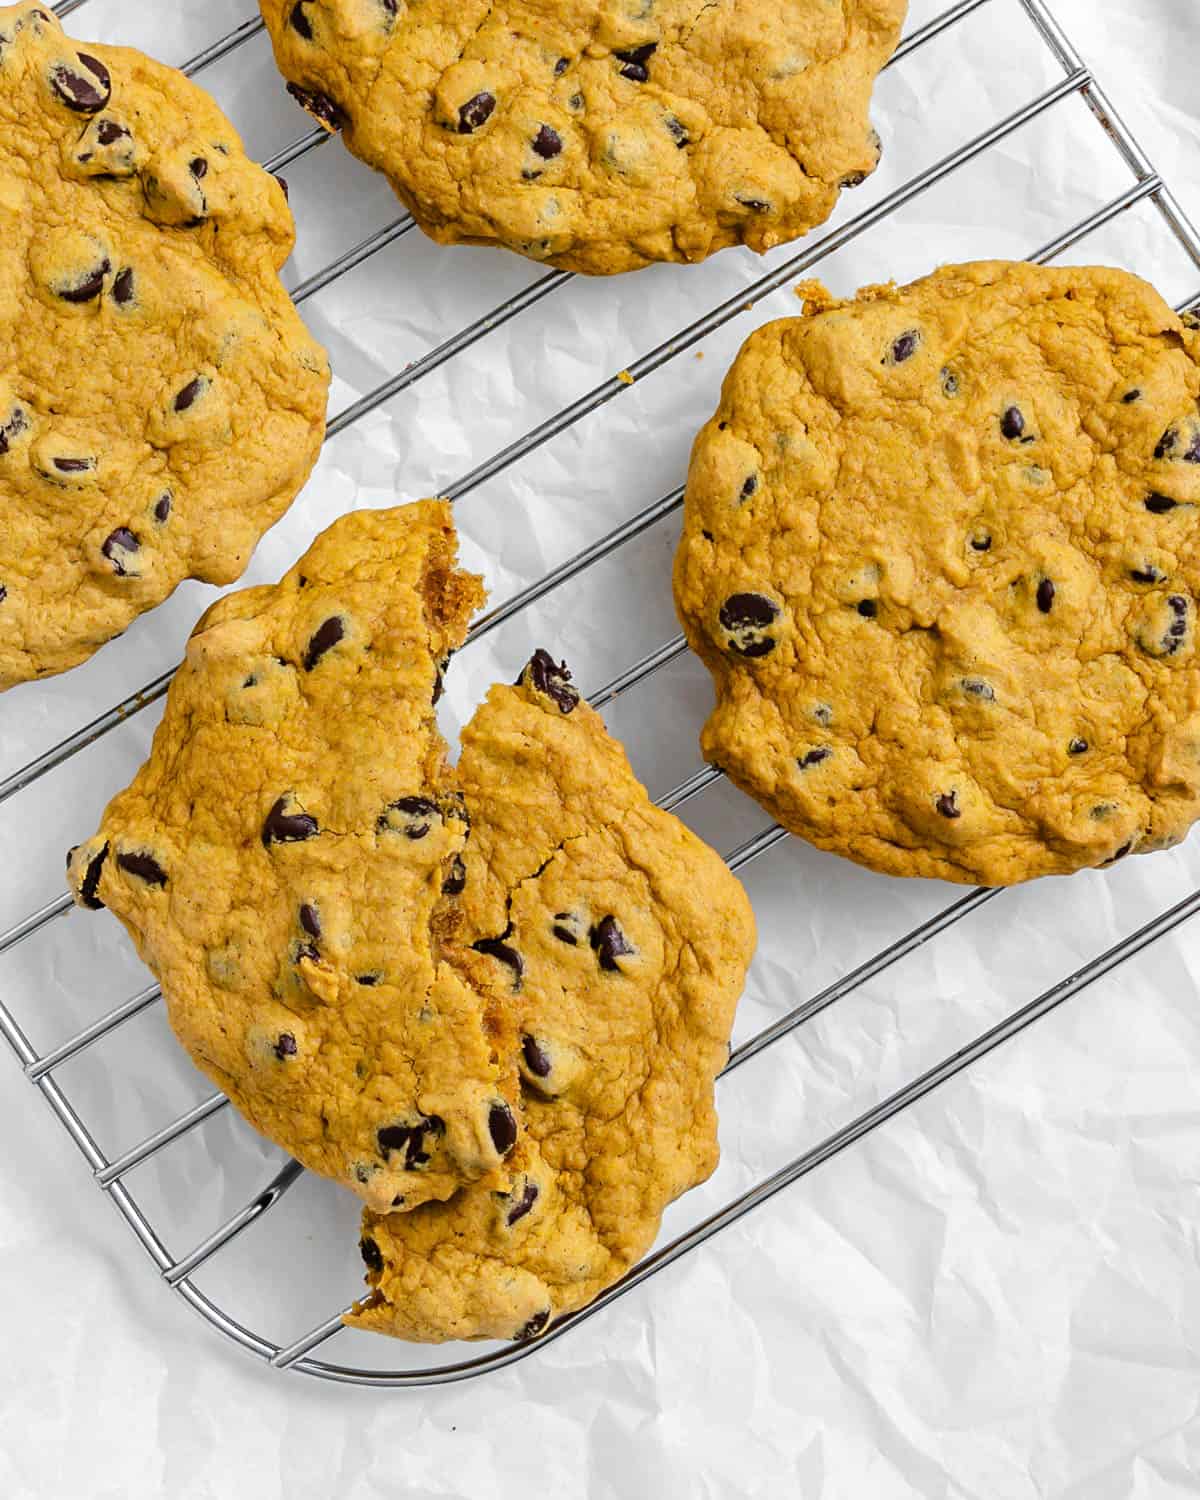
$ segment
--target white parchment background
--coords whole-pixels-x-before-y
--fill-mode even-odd
[[[613,1308],[515,1369],[455,1388],[378,1394],[273,1374],[223,1341],[168,1294],[40,1101],[0,1052],[0,1494],[18,1500],[433,1497],[669,1500],[785,1495],[810,1500],[1180,1499],[1200,1493],[1200,1194],[1200,928],[1186,928]],[[671,1211],[668,1232],[679,1232],[1200,884],[1200,845],[1178,851],[1006,894],[721,1084],[723,1164],[714,1181]],[[344,509],[437,491],[755,278],[761,263],[733,251],[698,269],[660,268],[615,282],[573,282],[331,443],[307,492],[259,549],[249,577],[273,579]],[[457,509],[468,560],[484,569],[496,602],[674,487],[734,349],[753,325],[796,306],[786,288],[463,500]],[[973,255],[1027,255],[1129,184],[1123,168],[1080,102],[1072,100],[816,268],[837,291]],[[948,887],[882,880],[790,841],[746,872],[763,937],[736,1032],[742,1040],[953,899]],[[440,251],[413,233],[306,307],[334,358],[333,412],[543,273],[502,252]],[[882,172],[838,209],[838,225],[1059,78],[1013,0],[989,0],[974,17],[885,75],[875,114],[887,148]],[[675,632],[666,580],[676,529],[673,519],[458,658],[448,697],[448,730],[496,675],[512,676],[535,642],[568,656],[584,689],[596,688]],[[1200,7],[1195,0],[1056,0],[1057,12],[1185,205],[1200,215]],[[268,1337],[287,1343],[356,1294],[353,1206],[343,1194],[307,1180],[199,1283]],[[145,755],[153,709],[0,809],[0,930],[60,890],[62,854]],[[39,1048],[52,1046],[146,982],[111,919],[72,915],[0,962],[0,987]],[[191,584],[83,669],[0,702],[1,776],[170,665],[211,591]],[[151,1012],[63,1071],[62,1081],[114,1156],[208,1093]],[[223,1114],[128,1180],[179,1255],[268,1181],[281,1157]],[[396,215],[385,186],[330,145],[289,171],[301,234],[291,285]],[[708,678],[686,659],[620,700],[607,716],[657,795],[694,770]],[[142,45],[178,63],[246,17],[251,0],[93,0],[69,23],[78,34]],[[302,133],[260,39],[204,76],[261,157]],[[1200,284],[1145,205],[1071,252],[1140,269],[1177,302]],[[720,787],[687,807],[688,819],[726,850],[764,825],[758,809]],[[327,1353],[348,1363],[413,1364],[421,1351],[342,1334]],[[912,25],[936,14],[939,0],[914,0]]]

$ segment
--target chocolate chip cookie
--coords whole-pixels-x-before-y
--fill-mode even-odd
[[[793,832],[877,870],[995,886],[1080,869],[1179,842],[1200,812],[1200,669],[1195,640],[1200,578],[1200,331],[1141,280],[1119,271],[988,263],[946,268],[907,288],[873,287],[844,303],[809,285],[804,316],[768,324],[750,337],[725,381],[719,409],[694,445],[675,579],[675,599],[689,641],[713,672],[718,703],[703,732],[703,752]]]
[[[209,97],[179,74],[131,50],[72,44],[47,6],[0,6],[0,508],[0,689],[76,665],[189,576],[224,584],[241,574],[259,537],[284,511],[311,471],[322,437],[329,368],[323,352],[308,336],[277,276],[294,239],[283,187],[246,158],[238,136]]]
[[[567,6],[512,0],[260,0],[277,60],[293,94],[327,130],[341,130],[351,152],[384,173],[423,229],[439,242],[499,243],[539,261],[584,273],[609,274],[660,261],[695,262],[726,246],[743,243],[761,252],[803,234],[829,217],[841,188],[859,184],[879,162],[880,144],[867,119],[874,79],[896,46],[907,0],[576,0]]]
[[[348,1322],[409,1339],[520,1338],[536,1335],[552,1317],[585,1304],[632,1266],[652,1244],[665,1205],[711,1172],[718,1158],[712,1080],[726,1061],[729,1030],[755,937],[745,893],[718,856],[673,817],[652,806],[619,747],[551,658],[541,651],[513,687],[495,687],[464,733],[457,777],[472,830],[462,853],[464,882],[447,927],[458,965],[504,1016],[503,1048],[516,1061],[521,1096],[520,1131],[501,1183],[478,1180],[444,1203],[427,1203],[410,1213],[365,1214],[361,1246],[372,1291]]]
[[[368,1206],[363,1242],[374,1289],[357,1322],[409,1338],[529,1335],[618,1276],[652,1241],[664,1204],[712,1170],[717,1155],[712,1093],[753,942],[753,921],[742,889],[716,854],[650,800],[561,665],[538,651],[513,687],[495,687],[464,733],[459,766],[449,767],[434,716],[443,666],[482,595],[478,579],[456,570],[449,506],[433,500],[389,512],[357,512],[338,521],[279,584],[227,596],[200,622],[172,688],[149,762],[109,807],[96,836],[70,854],[68,875],[80,905],[113,909],[160,980],[176,1035],[249,1120],[310,1168],[347,1184]]]

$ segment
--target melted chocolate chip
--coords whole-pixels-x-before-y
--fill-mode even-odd
[[[685,126],[672,114],[667,114],[664,119],[664,123],[668,132],[675,142],[678,149],[684,149],[690,142],[690,136]]]
[[[1148,564],[1141,568],[1130,570],[1130,576],[1132,580],[1140,584],[1151,585],[1162,581],[1165,576],[1157,567]]]
[[[864,599],[859,602],[856,607],[859,614],[865,618],[876,618],[878,614],[878,601],[871,599]]]
[[[430,1152],[424,1148],[426,1135],[441,1136],[444,1132],[444,1122],[439,1116],[420,1117],[416,1124],[399,1124],[382,1127],[377,1132],[377,1141],[380,1152],[387,1161],[392,1151],[404,1152],[404,1167],[409,1170],[424,1166],[430,1159]]]
[[[173,403],[174,411],[181,414],[191,408],[209,386],[206,378],[202,376],[196,376],[183,387],[176,395]]]
[[[554,76],[558,77],[565,73],[569,66],[569,59],[566,57],[560,57],[556,62],[554,68]]]
[[[289,18],[289,24],[303,39],[310,41],[314,38],[311,24],[304,10],[305,0],[297,0],[291,11]]]
[[[1140,400],[1142,393],[1141,388],[1133,388],[1125,393],[1121,400],[1125,404],[1130,404]]]
[[[1154,459],[1162,460],[1174,451],[1178,437],[1177,430],[1173,427],[1166,430],[1160,439],[1154,451]]]
[[[804,755],[798,758],[797,764],[803,771],[821,764],[832,757],[833,753],[832,748],[821,746],[810,750]]]
[[[70,474],[88,472],[95,468],[96,464],[94,458],[66,457],[54,457],[53,462],[54,466],[57,471],[64,474]]]
[[[378,818],[376,824],[377,832],[401,832],[410,840],[417,841],[427,836],[434,821],[441,817],[440,808],[430,799],[418,796],[399,798],[391,803]]]
[[[750,658],[763,657],[775,649],[777,642],[765,632],[781,613],[780,606],[770,598],[757,593],[740,593],[729,596],[721,606],[718,615],[719,623],[730,635],[729,648],[738,654]]]
[[[1153,491],[1145,500],[1144,504],[1146,510],[1153,514],[1164,514],[1176,508],[1177,502],[1169,497]]]
[[[958,805],[956,791],[951,791],[938,797],[935,805],[939,814],[948,819],[956,819],[962,816],[961,810]]]
[[[9,452],[11,442],[28,430],[29,422],[27,415],[20,407],[15,407],[6,425],[0,427],[0,458]]]
[[[198,156],[190,161],[189,166],[189,170],[192,176],[197,180],[201,180],[207,175],[209,167],[208,161],[203,157]]]
[[[1038,610],[1045,615],[1052,611],[1056,595],[1055,585],[1050,579],[1044,578],[1039,582],[1036,592],[1036,601]]]
[[[491,117],[496,107],[496,97],[488,91],[481,91],[460,107],[459,114],[458,134],[471,134],[481,128]]]
[[[1172,619],[1162,643],[1163,655],[1173,655],[1182,647],[1188,631],[1189,601],[1183,597],[1178,595],[1168,596],[1167,603]]]
[[[304,110],[326,128],[335,131],[340,131],[346,122],[346,116],[340,108],[333,100],[323,93],[304,89],[289,82],[286,86],[288,92]]]
[[[752,196],[740,194],[735,194],[736,201],[744,207],[754,213],[765,214],[770,212],[771,206],[768,201]]]
[[[105,257],[79,281],[72,285],[64,288],[56,288],[56,293],[62,301],[72,304],[80,305],[94,300],[100,296],[104,288],[105,280],[111,269],[111,262]]]
[[[303,658],[304,670],[311,672],[324,655],[345,637],[345,626],[343,618],[339,616],[333,616],[324,621],[310,639]]]
[[[613,55],[623,64],[618,70],[620,76],[635,82],[642,83],[648,81],[649,73],[647,63],[657,49],[657,43],[651,42],[634,48],[616,51]]]
[[[1068,746],[1068,753],[1073,756],[1077,756],[1086,753],[1090,748],[1087,740],[1082,738],[1076,737],[1071,740]]]
[[[481,939],[472,944],[473,950],[494,958],[512,970],[514,975],[513,984],[514,989],[519,989],[524,972],[524,961],[520,953],[504,941],[512,932],[512,923],[500,937]]]
[[[514,1337],[514,1341],[525,1341],[535,1337],[544,1330],[549,1321],[551,1310],[547,1308],[533,1315]]]
[[[578,690],[571,685],[571,674],[565,663],[556,664],[548,652],[539,648],[522,671],[518,679],[518,685],[529,684],[537,691],[551,698],[562,714],[570,714],[581,699]]]
[[[516,1120],[508,1104],[502,1100],[496,1100],[490,1105],[488,1113],[488,1130],[494,1146],[500,1155],[506,1155],[515,1145],[517,1138],[517,1125]]]
[[[318,908],[314,903],[305,903],[300,906],[298,916],[300,925],[305,932],[315,940],[321,939],[322,931]]]
[[[372,971],[355,976],[355,982],[361,986],[366,987],[377,987],[382,981],[383,977],[379,972]]]
[[[104,904],[97,895],[98,887],[105,861],[109,852],[110,845],[106,842],[100,850],[89,861],[79,888],[80,900],[85,907],[91,910],[103,910]]]
[[[592,927],[589,933],[589,942],[597,954],[600,967],[609,972],[621,973],[617,958],[634,955],[637,951],[628,941],[616,918],[610,914]]]
[[[79,68],[73,68],[64,63],[55,63],[50,70],[50,85],[69,109],[79,113],[94,114],[105,108],[111,97],[111,77],[105,65],[93,56],[80,52],[78,58]]]
[[[143,852],[119,853],[116,862],[121,869],[150,885],[161,888],[166,885],[168,878],[167,874],[151,854]]]
[[[907,330],[898,336],[893,342],[888,354],[884,359],[883,363],[899,364],[908,360],[916,353],[921,341],[921,333],[917,330]]]
[[[111,532],[102,545],[101,552],[110,563],[116,576],[121,577],[129,576],[128,564],[133,554],[140,550],[140,542],[134,533],[127,527],[118,527]]]
[[[131,267],[125,267],[118,272],[112,284],[112,297],[118,306],[127,306],[134,298],[134,274]]]
[[[527,1034],[522,1037],[522,1055],[528,1071],[538,1078],[545,1079],[550,1075],[552,1068],[551,1059],[534,1037]]]
[[[120,140],[131,137],[131,132],[123,125],[112,119],[102,119],[96,122],[96,138],[99,144],[103,146],[113,145]]]
[[[970,539],[970,545],[972,549],[978,552],[986,552],[990,550],[992,545],[992,539],[990,535],[984,534],[977,534]]]
[[[551,928],[552,934],[555,938],[571,946],[577,946],[579,940],[574,932],[562,922],[570,916],[566,913],[557,914],[556,919]]]
[[[166,492],[156,501],[153,512],[155,520],[161,523],[165,523],[170,515],[172,507],[172,495]]]
[[[441,889],[443,894],[453,896],[460,895],[465,888],[467,875],[465,863],[460,854],[455,854],[451,862],[449,871],[443,880]]]
[[[281,1060],[297,1055],[298,1048],[294,1035],[285,1032],[280,1035],[273,1049],[276,1057]]]
[[[316,818],[302,811],[291,813],[285,811],[292,799],[288,794],[279,798],[271,808],[264,822],[261,836],[263,845],[268,848],[274,844],[306,840],[318,834],[319,826]]]
[[[982,679],[974,678],[963,678],[961,686],[964,693],[981,701],[995,702],[995,691],[991,684]]]
[[[1010,406],[1003,413],[1000,420],[1000,427],[1003,436],[1010,441],[1021,438],[1025,431],[1025,421],[1022,413],[1018,407]]]
[[[384,1263],[382,1253],[376,1241],[369,1236],[364,1236],[360,1241],[359,1247],[361,1256],[368,1270],[375,1274],[383,1273]]]
[[[526,1177],[524,1187],[519,1197],[513,1199],[511,1195],[507,1195],[511,1205],[505,1216],[505,1222],[508,1227],[512,1227],[532,1210],[539,1196],[539,1190],[536,1183]]]
[[[552,127],[543,124],[540,128],[532,143],[532,149],[539,157],[545,160],[551,160],[559,156],[563,149],[563,143],[559,134]]]
[[[752,474],[745,479],[740,492],[740,500],[744,501],[752,497],[758,487],[758,480],[757,476]]]

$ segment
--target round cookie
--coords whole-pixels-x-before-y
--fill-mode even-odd
[[[702,734],[703,752],[793,833],[880,871],[996,886],[1079,869],[1179,842],[1200,812],[1200,665],[1195,644],[1200,552],[1200,335],[1143,282],[1121,271],[987,263],[946,268],[907,288],[870,287],[845,304],[808,285],[805,316],[768,324],[749,338],[725,381],[719,409],[694,444],[675,579],[675,600],[689,642],[712,670],[718,703]]]
[[[341,130],[352,153],[384,173],[423,229],[439,242],[498,243],[547,264],[591,274],[617,273],[658,261],[695,262],[726,246],[744,243],[761,252],[799,236],[828,219],[842,187],[859,184],[878,163],[880,145],[867,119],[874,80],[897,44],[908,0],[723,0],[574,0],[561,6],[522,0],[259,0],[279,66],[296,98],[329,130]]]
[[[178,73],[128,49],[72,44],[47,6],[0,6],[0,508],[0,689],[76,665],[189,577],[226,584],[241,574],[259,537],[282,514],[306,479],[320,449],[329,376],[325,353],[311,340],[277,277],[294,239],[283,187],[246,157],[237,134],[208,96]]]
[[[361,1247],[372,1292],[347,1320],[352,1325],[417,1340],[531,1337],[553,1317],[583,1305],[626,1272],[652,1245],[666,1204],[711,1173],[718,1159],[712,1080],[726,1061],[729,1031],[754,943],[754,923],[744,892],[723,861],[675,818],[654,807],[598,715],[576,697],[565,673],[540,651],[516,687],[495,687],[464,732],[458,776],[472,830],[463,854],[466,883],[451,926],[459,962],[474,954],[474,982],[493,996],[520,1072],[521,1137],[506,1163],[508,1182],[468,1184],[452,1200],[390,1215],[365,1214]]]

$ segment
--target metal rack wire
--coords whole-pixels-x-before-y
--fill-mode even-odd
[[[39,1055],[9,1008],[0,1001],[0,1030],[24,1071],[81,1151],[98,1185],[112,1201],[167,1284],[231,1340],[273,1367],[340,1382],[395,1387],[455,1382],[529,1358],[828,1160],[846,1149],[1200,911],[1199,889],[945,1059],[657,1250],[585,1309],[559,1318],[538,1340],[463,1360],[391,1370],[363,1369],[312,1357],[341,1330],[342,1310],[288,1345],[279,1345],[241,1325],[194,1284],[193,1275],[273,1209],[304,1172],[291,1160],[243,1207],[184,1255],[173,1254],[123,1181],[130,1172],[227,1106],[224,1094],[211,1095],[120,1155],[109,1159],[55,1076],[63,1065],[162,999],[157,986],[145,988],[51,1051]],[[1045,264],[1145,199],[1154,205],[1171,234],[1200,272],[1200,237],[1052,14],[1046,0],[1017,0],[1062,74],[1061,80],[835,229],[804,242],[797,252],[633,362],[622,376],[606,379],[473,469],[444,491],[452,501],[465,496],[734,319],[757,300],[783,287],[1053,107],[1074,96],[1083,100],[1134,179],[1129,187],[1029,257]],[[979,890],[962,896],[734,1050],[723,1078],[997,897],[997,891]],[[572,276],[553,270],[333,416],[327,441],[474,345],[480,338],[557,292]],[[469,639],[479,639],[662,521],[683,505],[680,486],[480,617]],[[167,671],[0,782],[2,804],[164,696],[173,673]],[[294,300],[303,302],[413,229],[412,218],[403,213],[295,288]],[[684,640],[676,635],[588,696],[601,708],[684,654]],[[962,0],[905,38],[889,66],[894,66],[993,0]],[[69,910],[71,899],[65,892],[0,935],[0,958]],[[255,16],[197,55],[182,70],[193,77],[242,46],[263,29]],[[777,825],[755,835],[727,856],[731,870],[741,870],[787,837]],[[675,787],[659,804],[675,811],[721,778],[716,768],[704,767]],[[275,172],[322,146],[330,138],[320,129],[305,132],[265,164]],[[62,18],[81,8],[88,0],[62,0],[52,8]],[[1200,306],[1200,291],[1182,307]]]

